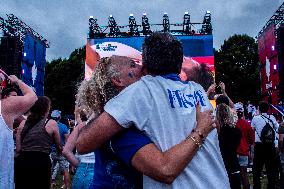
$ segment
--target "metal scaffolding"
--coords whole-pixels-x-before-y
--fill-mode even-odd
[[[284,1],[282,4],[274,14],[267,22],[265,25],[261,30],[256,37],[257,38],[258,38],[264,33],[268,26],[269,27],[272,23],[275,27],[275,35],[277,38],[277,34],[276,30],[280,27],[280,25],[284,23]]]
[[[43,37],[38,33],[35,31],[21,20],[14,15],[12,14],[7,14],[7,19],[6,20],[0,17],[0,29],[2,29],[5,35],[13,37],[19,37],[21,43],[24,44],[24,41],[26,33],[28,32],[31,34],[40,41],[44,43],[46,47],[47,48],[51,47],[50,46],[49,42]]]
[[[154,31],[163,32],[168,32],[174,35],[212,35],[211,12],[207,11],[204,17],[203,22],[195,23],[191,22],[189,13],[185,12],[182,23],[170,23],[169,17],[167,13],[164,13],[163,18],[161,24],[150,24],[146,13],[143,13],[142,17],[142,21],[141,25],[137,24],[133,14],[130,14],[129,21],[128,25],[119,26],[112,15],[109,16],[108,26],[99,26],[97,23],[97,19],[93,19],[92,15],[89,21],[89,39],[95,38],[116,37],[146,36],[149,35]],[[152,28],[157,28],[156,30]]]

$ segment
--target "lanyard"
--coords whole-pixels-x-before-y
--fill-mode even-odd
[[[169,79],[175,81],[179,81],[185,84],[189,82],[183,81],[182,82],[179,76],[179,75],[172,73],[171,74],[161,75],[163,78]]]

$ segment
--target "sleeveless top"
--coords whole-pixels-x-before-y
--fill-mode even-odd
[[[45,118],[43,118],[34,126],[30,129],[28,130],[26,134],[22,140],[21,149],[21,151],[28,152],[32,151],[35,152],[42,152],[48,154],[49,154],[51,150],[51,146],[53,143],[53,139],[48,133],[45,128],[46,124],[49,121]],[[27,127],[27,125],[26,123],[23,130]]]
[[[0,101],[0,152],[0,189],[5,188],[10,189],[14,188],[14,147],[13,134],[13,130],[9,128],[2,116],[2,109],[1,102],[3,101]]]

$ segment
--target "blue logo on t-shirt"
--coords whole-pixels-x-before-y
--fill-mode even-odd
[[[171,107],[174,108],[177,106],[178,106],[181,108],[186,108],[195,107],[197,103],[198,102],[199,102],[201,106],[206,106],[205,102],[205,98],[203,96],[202,91],[199,90],[194,92],[193,94],[186,94],[182,92],[179,90],[173,90],[167,89],[169,102],[170,102]]]

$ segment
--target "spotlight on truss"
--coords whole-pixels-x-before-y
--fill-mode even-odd
[[[111,14],[109,17],[108,26],[110,29],[109,36],[118,36],[120,32],[119,28],[113,16]]]
[[[189,34],[191,30],[190,23],[190,16],[188,12],[185,12],[183,19],[183,31],[184,33]]]
[[[163,32],[169,32],[170,30],[170,25],[169,18],[166,12],[165,11],[163,18],[163,25],[162,23],[163,27]]]
[[[142,31],[143,35],[147,35],[151,34],[150,26],[149,21],[149,20],[146,13],[143,13],[142,20]]]
[[[204,17],[204,18],[201,30],[201,34],[207,34],[211,35],[212,33],[212,29],[213,31],[211,21],[211,15],[210,11],[207,11]]]
[[[93,16],[90,16],[89,21],[89,38],[94,38],[96,36],[100,36],[101,32],[102,33],[101,29],[97,23],[97,19],[94,19]]]
[[[138,24],[137,26],[136,21],[133,14],[130,14],[129,19],[129,34],[132,36],[139,36],[138,28]]]

